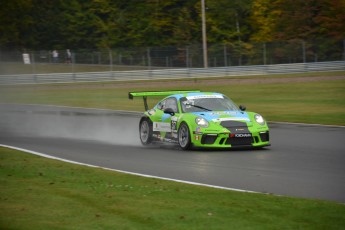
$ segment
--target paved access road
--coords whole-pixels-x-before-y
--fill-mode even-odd
[[[290,196],[331,200],[345,203],[345,154],[344,147],[345,127],[315,126],[291,124],[270,124],[272,146],[262,150],[250,150],[222,151],[208,150],[182,151],[178,147],[170,145],[145,147],[141,146],[138,136],[138,124],[139,118],[137,114],[107,110],[80,109],[76,108],[44,106],[11,105],[0,105],[0,144],[9,145],[27,149],[66,159],[99,166],[138,173],[201,183],[238,189],[277,194]]]

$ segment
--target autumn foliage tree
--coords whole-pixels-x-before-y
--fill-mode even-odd
[[[266,41],[279,40],[281,41],[295,39],[302,39],[306,40],[324,37],[324,38],[345,39],[345,1],[341,0],[253,0],[251,19],[253,26],[255,29],[252,35],[252,39],[258,41]]]
[[[0,48],[19,49],[62,49],[67,47],[73,49],[88,49],[126,47],[165,46],[184,46],[201,43],[201,23],[200,0],[104,0],[12,0],[1,2],[0,13]],[[214,44],[218,43],[231,45],[237,43],[245,45],[253,41],[259,42],[282,41],[297,39],[307,40],[323,38],[341,41],[345,38],[345,0],[206,0],[207,35],[209,44]]]

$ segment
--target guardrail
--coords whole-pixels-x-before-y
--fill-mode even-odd
[[[0,75],[0,85],[25,84],[67,83],[80,82],[124,81],[137,80],[171,79],[190,78],[220,77],[229,76],[267,75],[272,74],[304,73],[305,72],[333,71],[345,71],[345,61],[335,61],[333,62],[298,63],[290,64],[262,65],[246,66],[237,66],[208,68],[195,68],[173,69],[154,70],[122,71],[92,72],[61,73],[43,74],[2,75]]]

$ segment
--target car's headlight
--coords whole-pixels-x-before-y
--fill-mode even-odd
[[[257,114],[256,113],[254,117],[255,119],[255,120],[258,124],[263,125],[265,124],[265,120],[264,119],[261,115]]]
[[[196,124],[200,126],[205,128],[209,126],[209,124],[207,120],[203,118],[199,117],[198,116],[195,120]]]

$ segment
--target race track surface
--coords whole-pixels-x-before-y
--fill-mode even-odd
[[[322,199],[345,203],[345,158],[344,143],[345,127],[318,126],[291,124],[270,124],[272,146],[262,150],[203,150],[183,151],[173,145],[158,145],[147,147],[141,146],[138,135],[138,114],[118,111],[46,106],[20,105],[0,105],[0,144],[18,147],[66,159],[98,166],[137,173],[238,189],[298,197]]]

